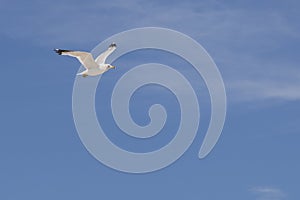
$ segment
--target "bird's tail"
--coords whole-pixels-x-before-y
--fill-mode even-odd
[[[54,49],[54,50],[57,54],[62,55],[63,52],[71,52],[71,50],[66,50],[58,49]]]
[[[80,76],[87,77],[88,75],[87,74],[87,70],[84,71],[76,74],[78,76]]]

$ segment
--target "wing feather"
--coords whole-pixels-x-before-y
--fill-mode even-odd
[[[59,52],[56,53],[59,53],[61,55],[66,55],[77,58],[79,61],[86,69],[90,69],[97,68],[98,66],[93,57],[90,53],[81,51],[62,50],[60,50],[59,48]]]
[[[96,60],[95,60],[98,65],[103,64],[105,64],[105,62],[108,56],[115,51],[116,47],[116,44],[114,43],[112,43],[105,52],[104,52],[97,57]]]

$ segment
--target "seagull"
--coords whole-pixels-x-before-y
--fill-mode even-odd
[[[106,64],[105,62],[108,56],[115,51],[117,45],[115,43],[111,43],[113,44],[110,44],[107,50],[101,54],[95,59],[93,58],[92,54],[88,52],[78,51],[69,50],[55,49],[54,50],[57,54],[61,55],[65,55],[77,58],[82,65],[83,65],[86,70],[82,72],[77,74],[78,75],[82,75],[83,77],[92,76],[96,76],[102,74],[110,69],[114,69],[116,67],[109,64]]]

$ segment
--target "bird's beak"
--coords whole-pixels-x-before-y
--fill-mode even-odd
[[[114,66],[110,66],[114,69],[117,67]]]

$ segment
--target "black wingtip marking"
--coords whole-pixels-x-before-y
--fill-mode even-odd
[[[69,50],[55,49],[54,50],[55,52],[60,55],[63,53],[61,52],[72,52]]]
[[[61,55],[61,53],[62,53],[60,49],[54,49],[54,50],[57,54]]]
[[[114,43],[112,43],[108,46],[111,47],[115,47],[118,46]]]

